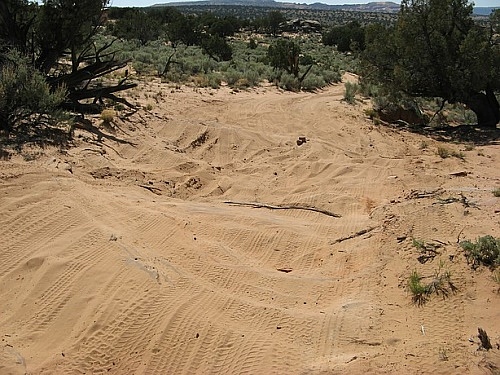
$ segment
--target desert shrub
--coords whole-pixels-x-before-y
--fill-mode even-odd
[[[250,38],[249,42],[248,43],[248,48],[254,50],[252,49],[256,49],[258,45],[254,38]]]
[[[329,84],[338,83],[340,82],[342,78],[341,74],[339,70],[323,69],[320,74],[321,74],[325,82],[325,83]]]
[[[494,190],[493,188],[492,194],[496,197],[500,197],[500,188],[495,188]]]
[[[240,89],[245,89],[251,87],[251,83],[245,78],[240,78],[234,83],[233,88]]]
[[[195,86],[200,87],[208,87],[209,85],[209,81],[207,77],[203,74],[199,74],[201,75],[192,76],[191,81]]]
[[[430,283],[423,283],[423,278],[415,269],[409,277],[408,288],[412,295],[412,302],[420,306],[424,304],[432,294],[440,295],[444,298],[448,297],[450,293],[454,293],[458,290],[451,279],[451,273],[447,270],[444,269],[444,262],[441,262],[437,270],[431,278]]]
[[[268,56],[270,65],[275,69],[280,69],[285,71],[289,74],[293,75],[298,78],[300,70],[300,62],[301,48],[298,42],[294,40],[289,40],[280,38],[271,45],[269,46],[267,56]]]
[[[498,293],[500,294],[500,269],[496,269],[498,270],[494,270],[492,274],[492,280],[496,283],[498,287],[497,292]]]
[[[6,53],[0,61],[0,127],[10,132],[20,125],[28,123],[33,124],[39,123],[42,115],[47,115],[51,118],[56,118],[59,114],[57,107],[62,103],[65,98],[66,92],[63,87],[52,92],[43,75],[37,70],[33,68],[26,58],[14,50]]]
[[[313,73],[309,73],[304,79],[301,86],[303,90],[310,91],[311,91],[324,87],[326,84],[324,77]]]
[[[235,69],[233,68],[229,68],[224,74],[224,78],[229,86],[233,87],[238,80],[242,78],[243,78],[243,74]]]
[[[364,50],[365,41],[364,28],[357,21],[353,21],[346,25],[338,26],[334,27],[327,32],[323,34],[322,42],[326,45],[336,45],[338,50],[338,51],[342,52]]]
[[[366,82],[365,80],[361,80],[360,85],[360,92],[363,96],[371,98],[376,97],[380,94],[380,88],[379,86],[372,83]]]
[[[458,152],[454,150],[451,150],[445,147],[441,146],[439,146],[437,150],[437,154],[442,158],[455,157],[460,159],[464,159],[465,155],[461,152]]]
[[[451,153],[449,149],[445,147],[441,146],[438,146],[437,150],[437,154],[442,158],[444,159],[449,157]]]
[[[104,124],[110,124],[114,119],[116,117],[116,113],[115,110],[111,109],[105,109],[101,112],[100,117]]]
[[[261,78],[259,72],[255,70],[254,70],[249,69],[244,72],[244,78],[247,80],[249,87],[257,86],[261,80]]]
[[[138,61],[145,64],[154,64],[155,60],[153,58],[153,54],[149,52],[143,50],[141,51],[140,51],[134,55],[134,60]]]
[[[480,237],[474,242],[467,240],[460,242],[460,246],[464,249],[468,263],[475,269],[481,265],[484,265],[493,268],[495,268],[500,265],[500,238],[495,238],[490,235]]]
[[[286,73],[283,73],[279,81],[279,87],[285,90],[292,91],[296,91],[300,90],[300,84],[298,80],[294,75]]]
[[[215,73],[212,73],[208,74],[200,74],[192,77],[191,80],[194,85],[198,87],[202,87],[204,88],[208,87],[216,89],[220,87],[222,79],[220,74]]]
[[[210,73],[218,69],[218,63],[212,59],[210,58],[206,58],[201,61],[201,67],[202,71],[206,74]]]
[[[208,80],[208,84],[210,88],[216,89],[220,88],[222,80],[222,76],[220,74],[216,73],[212,73],[207,75]]]
[[[359,89],[359,84],[355,83],[347,82],[345,84],[345,88],[344,99],[347,103],[352,104],[350,105],[355,104],[356,101],[355,97]]]
[[[426,302],[428,297],[428,290],[426,286],[421,282],[422,278],[416,270],[414,270],[409,278],[408,284],[408,288],[412,294],[412,299],[414,303],[420,306]]]
[[[419,149],[422,150],[426,150],[429,146],[428,142],[424,140],[422,140],[419,145]]]

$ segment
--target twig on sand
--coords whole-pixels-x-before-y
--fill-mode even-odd
[[[161,189],[152,186],[146,185],[141,185],[143,184],[139,185],[138,186],[148,190],[153,193],[157,195],[161,195]]]
[[[425,191],[413,190],[404,198],[409,199],[418,199],[434,197],[434,196],[439,194],[443,192],[443,188],[439,188],[429,191]]]
[[[341,217],[341,215],[322,209],[309,206],[299,205],[273,205],[258,203],[239,202],[231,201],[224,201],[225,204],[240,206],[246,206],[254,208],[265,208],[273,210],[286,210],[291,209],[306,210],[320,213],[329,216],[339,218]]]
[[[378,227],[376,226],[372,227],[371,227],[363,229],[351,235],[337,239],[329,243],[332,245],[335,244],[351,239],[361,236],[372,231]]]
[[[460,237],[465,228],[466,227],[462,228],[458,234],[457,239],[457,243],[460,243]]]

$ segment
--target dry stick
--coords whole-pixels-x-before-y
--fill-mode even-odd
[[[404,198],[409,199],[416,199],[427,198],[432,197],[442,192],[444,190],[441,188],[437,188],[437,189],[430,191],[423,191],[413,190]]]
[[[331,242],[330,244],[332,245],[335,244],[363,235],[372,231],[378,227],[376,226],[374,227],[370,227],[359,231],[349,236],[340,238]]]
[[[462,229],[459,233],[457,237],[457,243],[460,243],[460,237],[465,228],[466,227],[462,228]]]
[[[296,205],[272,205],[257,203],[238,202],[232,201],[224,201],[223,203],[232,205],[241,206],[246,206],[256,208],[265,208],[273,210],[277,210],[282,209],[282,210],[291,209],[305,210],[317,212],[329,216],[339,218],[341,217],[341,215],[322,209],[317,208],[308,206]]]
[[[152,186],[146,185],[141,185],[143,184],[139,185],[138,186],[148,190],[153,193],[157,195],[161,195],[161,189]]]

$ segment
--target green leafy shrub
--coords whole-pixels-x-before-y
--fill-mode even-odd
[[[327,32],[323,34],[322,40],[325,45],[336,45],[339,52],[342,52],[364,50],[365,46],[365,35],[364,28],[357,21],[353,21],[348,24],[334,27]]]
[[[460,246],[464,249],[468,263],[475,269],[481,265],[484,265],[493,268],[495,268],[500,265],[500,238],[495,238],[490,235],[480,237],[474,242],[467,240],[460,242]]]
[[[10,132],[20,125],[30,123],[35,123],[40,120],[40,115],[47,115],[50,117],[58,117],[57,107],[62,103],[65,98],[66,92],[63,87],[52,92],[43,75],[37,70],[32,67],[25,57],[13,50],[6,53],[0,61],[0,127]]]
[[[427,301],[428,295],[428,289],[421,281],[422,278],[415,269],[410,276],[408,283],[408,287],[412,295],[412,299],[414,303],[418,305],[423,305]]]
[[[440,295],[444,298],[449,296],[450,292],[455,293],[457,288],[451,280],[451,273],[443,268],[445,263],[441,262],[438,269],[432,277],[431,282],[424,284],[422,281],[423,278],[415,269],[409,277],[408,288],[412,294],[412,301],[416,304],[420,306],[424,304],[432,294]]]
[[[299,45],[296,41],[292,40],[282,39],[278,39],[276,42],[269,46],[267,55],[271,66],[276,69],[281,69],[285,71],[289,74],[295,76],[293,77],[298,77],[300,68],[299,64],[301,49]]]

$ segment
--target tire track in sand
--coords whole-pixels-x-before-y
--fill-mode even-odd
[[[67,251],[64,256],[70,261],[50,267],[46,272],[51,274],[44,279],[53,279],[48,288],[42,292],[35,302],[38,308],[31,318],[26,322],[26,326],[32,331],[37,333],[44,332],[59,316],[61,312],[71,299],[76,298],[74,286],[78,284],[80,280],[88,269],[93,267],[101,262],[109,252],[108,245],[109,241],[104,241],[102,233],[99,230],[95,229],[80,237]],[[47,285],[46,281],[43,285]]]
[[[4,221],[9,223],[1,226],[0,235],[4,244],[3,249],[0,253],[0,277],[5,276],[12,269],[19,265],[22,261],[26,261],[35,254],[42,248],[50,248],[51,245],[58,240],[66,237],[70,231],[83,223],[82,218],[75,212],[65,207],[55,206],[51,205],[49,201],[44,201],[35,208],[23,213],[14,215],[13,219],[6,217]]]

